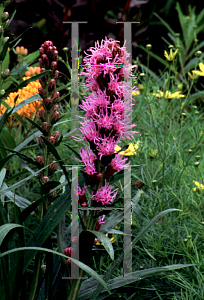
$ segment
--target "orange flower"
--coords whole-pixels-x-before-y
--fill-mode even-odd
[[[27,86],[20,89],[16,92],[10,93],[5,101],[7,103],[12,107],[14,106],[14,100],[17,95],[19,95],[19,96],[15,104],[16,105],[20,103],[24,100],[36,94],[38,94],[38,88],[41,86],[38,79],[37,81],[30,82]],[[38,112],[39,108],[44,109],[42,106],[41,102],[38,100],[36,101],[28,104],[23,107],[16,112],[22,117],[27,116],[31,118],[32,118],[33,114],[35,114]],[[0,110],[0,115],[4,113],[6,110],[5,106],[1,103]],[[26,80],[30,78],[29,75],[28,77],[24,77],[23,80]],[[11,118],[11,117],[12,116],[8,117]],[[8,123],[11,124],[11,122]]]
[[[25,72],[25,76],[32,76],[36,74],[40,74],[40,67],[29,67],[29,71],[27,71]]]

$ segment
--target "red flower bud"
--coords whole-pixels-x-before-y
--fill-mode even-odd
[[[2,16],[2,22],[5,22],[9,17],[9,13],[8,12],[4,12]]]
[[[49,46],[47,52],[47,54],[50,58],[52,55],[54,50],[52,46]]]
[[[52,161],[51,163],[52,163],[48,168],[51,173],[55,172],[57,168],[57,164],[56,161]]]
[[[41,121],[44,121],[45,119],[45,114],[44,110],[40,109],[39,110],[39,114]]]
[[[60,114],[58,111],[54,111],[51,117],[51,124],[52,124],[56,123],[59,118]]]
[[[45,41],[43,45],[44,45],[44,49],[46,53],[47,52],[49,47],[53,47],[53,42],[51,41]]]
[[[70,247],[65,249],[64,250],[64,254],[71,257],[71,256],[74,257],[74,248]]]
[[[87,202],[84,202],[80,205],[83,207],[88,207],[88,206]]]
[[[100,182],[102,179],[102,173],[98,173],[97,176],[97,182]]]
[[[54,78],[55,80],[58,79],[59,75],[59,71],[57,69],[54,74]]]
[[[41,47],[39,48],[40,54],[41,57],[44,53],[44,47]]]
[[[50,136],[48,140],[50,143],[54,145],[56,141],[54,136]]]
[[[38,90],[40,96],[44,99],[46,95],[46,94],[45,90],[41,87],[39,87]]]
[[[51,108],[53,104],[53,99],[52,101],[51,97],[47,97],[49,98],[46,98],[45,103],[44,101],[46,109],[49,110],[51,109],[49,108]]]
[[[56,131],[51,135],[55,138],[55,140],[56,142],[59,138],[59,133],[60,132]]]
[[[44,68],[44,63],[41,57],[39,60],[39,64],[41,69]],[[42,71],[41,70],[41,72],[42,72]]]
[[[57,191],[56,190],[51,194],[54,198],[57,194]],[[51,189],[50,192],[54,190],[52,189]]]
[[[44,160],[42,156],[38,156],[37,155],[36,160],[39,164],[40,166],[44,166]]]
[[[47,176],[45,176],[41,178],[41,181],[43,184],[50,181],[50,178]]]
[[[49,124],[47,122],[43,122],[42,124],[42,128],[47,134],[49,132],[49,128],[50,128]]]
[[[54,72],[57,68],[57,62],[56,61],[52,61],[51,66],[50,64],[50,69],[52,70],[53,74]]]
[[[49,92],[53,92],[54,91],[55,92],[56,87],[56,83],[54,79],[51,79],[49,83],[48,84],[48,90]]]
[[[45,67],[49,67],[49,60],[46,54],[43,54],[42,56],[43,62],[45,66]]]
[[[59,111],[59,106],[58,105],[54,105],[53,110],[54,111]]]
[[[44,142],[42,138],[42,136],[38,136],[38,141],[40,146],[41,146],[45,143]]]
[[[57,101],[60,97],[60,93],[59,92],[55,92],[53,96],[53,103],[56,103]]]

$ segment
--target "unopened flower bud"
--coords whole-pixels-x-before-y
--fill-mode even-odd
[[[42,136],[38,136],[38,141],[40,146],[41,146],[45,143],[44,142],[42,138]]]
[[[53,42],[51,41],[45,41],[43,45],[45,50],[45,52],[47,52],[49,47],[53,47]]]
[[[50,58],[52,56],[53,52],[54,51],[53,46],[49,46],[51,47],[48,47],[47,52],[47,54]]]
[[[47,122],[43,122],[42,124],[42,128],[47,134],[49,132],[49,128],[50,128],[49,124]]]
[[[81,202],[81,207],[88,207],[88,206],[87,202],[83,202],[82,204]]]
[[[46,99],[44,103],[47,110],[51,110],[49,109],[51,108],[53,104],[53,99],[52,101],[51,97],[50,97],[46,98]]]
[[[3,33],[3,28],[4,27],[0,26],[0,37]]]
[[[169,49],[173,49],[174,46],[173,45],[169,45],[168,47]]]
[[[58,79],[59,75],[59,71],[57,69],[54,74],[54,78],[55,80]]]
[[[178,90],[182,90],[183,88],[183,84],[178,84]]]
[[[44,63],[41,57],[39,60],[39,64],[41,69],[44,68]],[[46,70],[46,69],[45,68],[45,70]],[[41,70],[41,72],[42,72],[42,71]]]
[[[175,33],[174,37],[175,36],[176,37],[180,37],[180,33]]]
[[[5,90],[3,88],[0,92],[0,94],[1,96],[5,94]]]
[[[195,162],[194,165],[196,167],[198,167],[200,163],[199,162]]]
[[[55,92],[53,96],[53,103],[56,103],[60,97],[60,93],[59,92]]]
[[[40,96],[44,99],[46,95],[46,94],[45,90],[41,87],[39,87],[38,90]]]
[[[50,143],[54,145],[56,141],[54,136],[50,136],[48,140]]]
[[[40,166],[44,166],[44,160],[42,156],[38,156],[37,155],[36,160],[39,164]]]
[[[52,193],[53,189],[51,189],[50,191],[51,193],[52,191],[51,196],[55,197],[57,195],[57,191],[56,190],[53,192]]]
[[[190,149],[188,150],[189,154],[193,152],[192,151],[194,150]]]
[[[97,176],[97,182],[100,182],[102,179],[102,173],[98,173]]]
[[[42,47],[39,48],[40,54],[41,57],[44,53],[44,48]]]
[[[3,73],[2,71],[2,78],[5,79],[9,76],[10,72],[9,68],[8,70],[7,68]]]
[[[202,157],[200,155],[196,155],[196,159],[198,160]]]
[[[41,181],[44,185],[45,183],[50,181],[50,178],[47,176],[43,176],[45,177],[42,177]]]
[[[42,121],[44,122],[45,120],[45,114],[44,110],[40,109],[39,110],[38,112],[41,120]]]
[[[51,122],[52,124],[56,123],[59,118],[60,114],[58,111],[54,111],[51,117]]]
[[[68,52],[68,48],[66,47],[65,46],[62,50],[66,53]]]
[[[48,168],[48,170],[52,173],[54,173],[55,172],[57,168],[57,165],[56,161],[52,161],[51,163],[52,163]]]
[[[55,140],[56,142],[59,138],[59,133],[60,132],[56,131],[51,135],[55,138]]]
[[[53,110],[54,111],[59,111],[59,106],[58,105],[54,105]]]
[[[3,45],[4,44],[9,40],[9,37],[5,37],[3,41]]]
[[[46,54],[43,54],[42,57],[43,62],[45,66],[45,67],[49,67],[49,60]]]
[[[58,52],[59,51],[55,50],[54,49],[53,54],[52,60],[58,62]]]
[[[57,68],[57,62],[56,61],[52,61],[51,66],[50,64],[50,69],[52,70],[53,74],[54,72]]]
[[[51,92],[55,91],[56,87],[56,83],[54,79],[51,79],[49,83],[48,84],[48,91]]]
[[[143,91],[144,90],[144,86],[142,84],[138,84],[139,91]]]
[[[199,26],[195,25],[194,24],[193,29],[197,29],[198,27]]]
[[[145,75],[145,73],[140,73],[139,76],[144,77]]]
[[[147,44],[146,47],[147,50],[151,50],[152,46],[151,44]]]
[[[8,19],[3,26],[4,28],[5,31],[8,27],[10,23],[10,20]]]
[[[202,54],[202,51],[197,51],[195,54],[195,56],[199,58]]]

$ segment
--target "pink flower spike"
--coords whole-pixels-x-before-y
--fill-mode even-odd
[[[109,185],[109,182],[106,186],[106,179],[105,181],[105,186],[98,189],[95,195],[93,195],[93,190],[92,192],[92,196],[91,198],[93,201],[100,202],[102,206],[104,206],[108,204],[111,204],[115,198],[117,194],[118,188],[113,191],[110,190],[115,187]],[[110,194],[114,192],[117,192],[113,195]]]

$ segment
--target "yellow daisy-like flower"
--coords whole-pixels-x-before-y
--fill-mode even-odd
[[[193,181],[197,187],[198,188],[193,188],[193,191],[200,190],[204,190],[204,185],[199,183],[200,182],[194,181]],[[203,182],[204,184],[204,179]]]
[[[24,100],[36,94],[38,94],[38,89],[41,85],[38,80],[31,82],[26,86],[16,92],[13,92],[8,95],[5,101],[7,103],[12,107],[14,107],[14,101],[16,96],[18,95],[18,98],[15,104],[16,105],[20,103]],[[37,112],[39,108],[43,109],[41,102],[38,99],[37,101],[30,103],[19,109],[17,113],[22,117],[27,116],[31,118],[33,114]],[[18,120],[12,120],[12,116],[10,116],[7,125],[13,126],[16,122]],[[2,104],[0,106],[0,115],[1,115],[6,111],[6,107]],[[30,71],[32,71],[32,75],[34,75],[33,71],[35,71],[35,73],[39,73],[39,69],[30,67],[28,71],[26,73]],[[32,76],[22,77],[24,81],[30,78]]]
[[[97,245],[102,245],[104,244],[100,241],[98,241],[94,244]],[[113,237],[110,239],[111,243],[113,243],[117,240]],[[106,235],[108,238],[108,233]]]
[[[133,96],[140,94],[140,91],[138,90],[134,91],[132,93]]]
[[[175,49],[177,50],[173,53],[173,51],[174,50],[170,49],[170,53],[169,55],[165,49],[164,51],[164,55],[168,61],[171,61],[169,62],[173,61],[179,49]]]
[[[204,64],[203,63],[199,63],[199,65],[200,71],[193,70],[192,72],[195,74],[199,75],[200,76],[204,76]]]
[[[199,76],[197,74],[193,73],[193,76],[189,71],[188,74],[191,79],[195,79]],[[194,72],[193,70],[192,72]]]
[[[139,147],[139,145],[140,141],[137,141],[137,142],[134,146],[133,143],[130,143],[128,149],[124,151],[119,152],[120,155],[123,155],[128,156],[136,154],[136,153],[135,149],[136,151]],[[122,149],[120,146],[116,145],[115,150],[117,152],[121,149]]]
[[[151,93],[154,95],[159,98],[162,98],[163,97],[167,99],[177,98],[186,97],[185,95],[181,94],[180,95],[181,91],[179,91],[172,93],[170,91],[166,91],[164,95],[164,92],[158,90],[157,89],[158,93]]]
[[[151,150],[149,154],[151,157],[155,157],[158,151],[156,148],[155,150]]]

